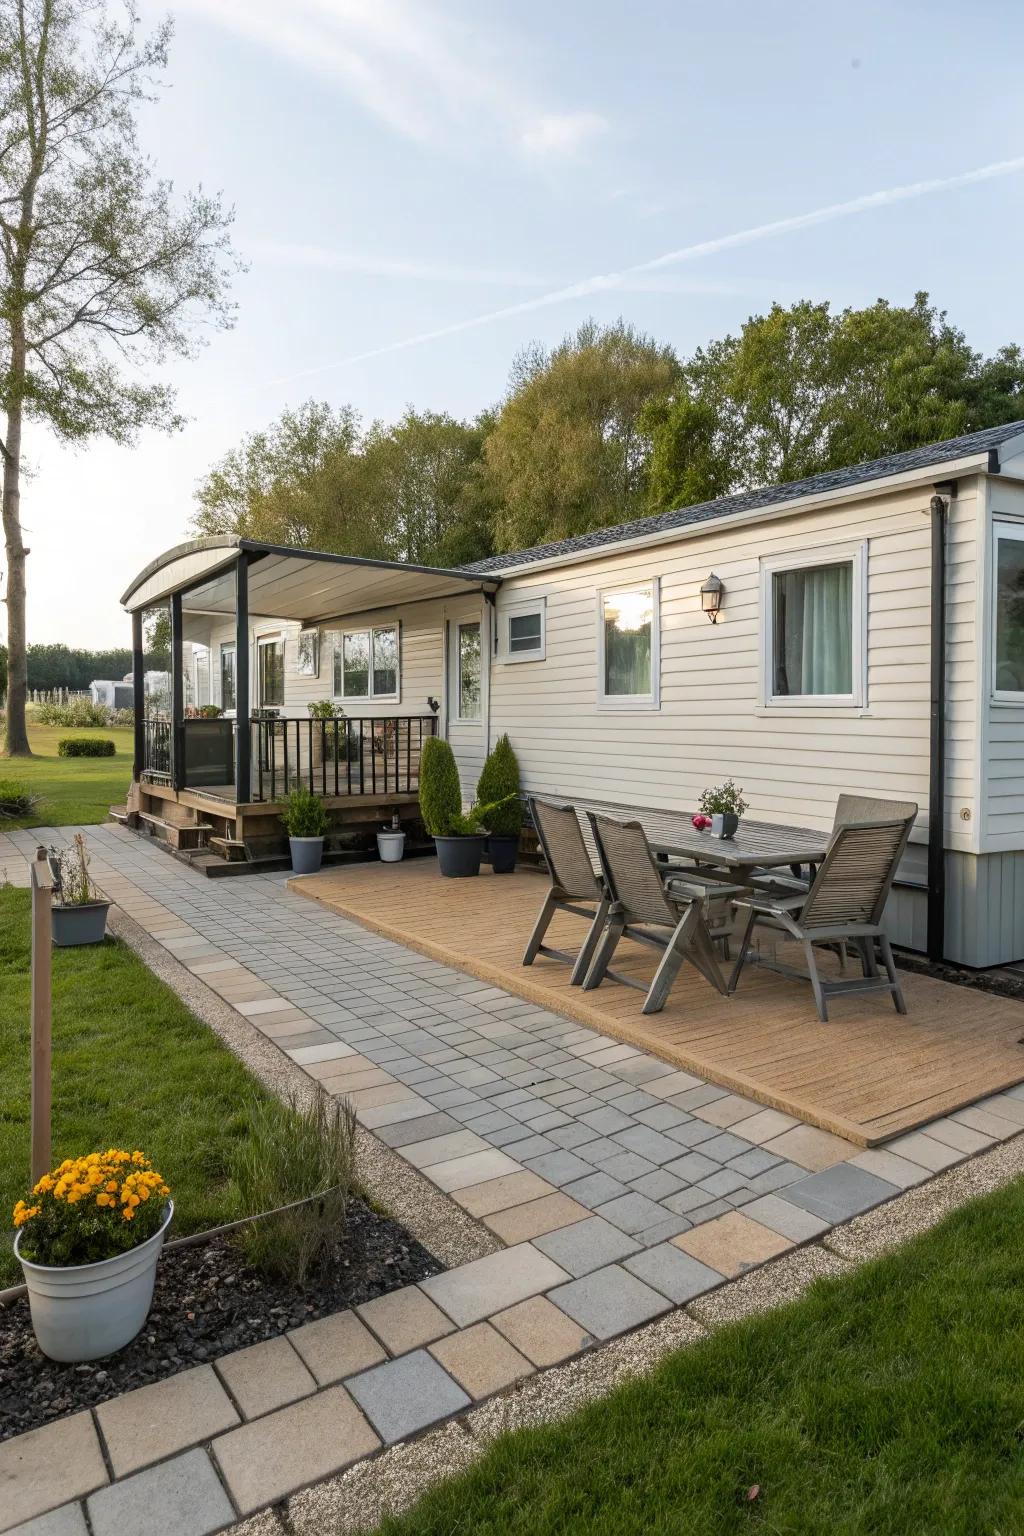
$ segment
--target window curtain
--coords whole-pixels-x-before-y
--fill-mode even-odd
[[[604,689],[606,696],[643,697],[652,693],[652,637],[653,605],[651,589],[639,589],[634,592],[611,594],[604,601],[605,674]]]
[[[853,629],[853,563],[843,563],[774,574],[774,695],[849,695],[853,687],[852,649]]]

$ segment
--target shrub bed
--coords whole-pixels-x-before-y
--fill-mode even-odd
[[[62,737],[58,743],[58,756],[63,758],[84,757],[98,758],[115,756],[116,747],[113,739],[83,736],[81,737]]]
[[[27,784],[19,780],[0,778],[0,818],[18,818],[28,816],[38,804],[39,797],[32,793]]]

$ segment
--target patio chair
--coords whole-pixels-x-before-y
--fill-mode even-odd
[[[713,904],[730,903],[735,895],[746,894],[746,886],[718,884],[711,888],[701,881],[664,875],[655,860],[642,826],[636,820],[624,823],[588,811],[588,818],[611,900],[606,929],[583,984],[585,990],[593,990],[608,978],[646,992],[643,1013],[652,1014],[662,1010],[681,967],[687,959],[723,996],[727,990],[714,951],[707,915]],[[650,985],[610,969],[615,950],[624,937],[664,951]]]
[[[524,954],[522,965],[531,966],[539,953],[563,961],[573,967],[570,979],[572,985],[581,985],[591,962],[595,948],[606,923],[610,902],[602,881],[595,873],[575,810],[572,806],[558,806],[529,797],[528,806],[549,871],[551,883]],[[543,941],[555,913],[561,910],[589,920],[590,928],[577,955],[545,945]]]
[[[736,990],[754,930],[759,927],[802,944],[808,973],[774,961],[758,962],[777,973],[810,981],[821,1020],[828,1022],[827,998],[832,995],[879,990],[890,991],[898,1013],[906,1014],[906,1006],[896,974],[889,940],[879,923],[916,814],[916,805],[906,817],[877,821],[852,821],[840,824],[834,832],[825,857],[808,889],[786,893],[757,892],[735,904],[748,914],[729,984],[730,993]],[[840,946],[852,942],[862,957],[863,976],[826,981],[819,973],[814,946]],[[875,944],[880,949],[885,975],[879,973]]]

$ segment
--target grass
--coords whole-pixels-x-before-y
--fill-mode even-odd
[[[77,735],[73,728],[29,724],[29,740],[34,756],[27,758],[0,757],[0,777],[20,780],[42,800],[35,812],[27,818],[0,821],[0,830],[39,825],[57,826],[100,823],[105,820],[112,804],[123,803],[131,778],[133,754],[133,731],[123,728],[83,728],[82,734],[100,735],[115,740],[116,756],[104,758],[59,758],[56,752],[60,737]]]
[[[133,953],[112,938],[99,946],[53,952],[53,1161],[114,1145],[145,1150],[170,1184],[176,1202],[175,1233],[200,1230],[240,1214],[238,1196],[228,1171],[248,1137],[254,1105],[264,1117],[285,1116],[285,1111],[218,1040]],[[0,1233],[6,1226],[14,1200],[25,1193],[29,1177],[29,897],[26,891],[0,887]],[[0,1286],[15,1282],[20,1274],[10,1249],[0,1239]]]
[[[840,1279],[818,1283],[798,1302],[776,1313],[727,1327],[559,1426],[519,1432],[498,1441],[474,1470],[435,1489],[405,1517],[384,1520],[378,1536],[619,1536],[632,1531],[649,1536],[821,1536],[905,1536],[909,1532],[941,1532],[943,1536],[1005,1536],[1020,1530],[1024,1497],[1024,1185],[1019,1183],[965,1208],[908,1247]]]

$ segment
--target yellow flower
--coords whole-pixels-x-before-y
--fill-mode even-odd
[[[96,1196],[96,1202],[97,1206],[104,1207],[110,1206],[115,1203],[109,1194],[102,1192]]]
[[[133,1219],[135,1213],[133,1208],[129,1206],[122,1211],[122,1216],[124,1220],[129,1221]]]

